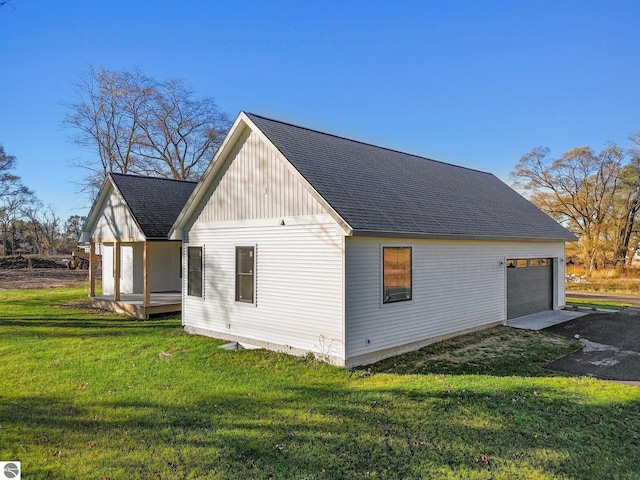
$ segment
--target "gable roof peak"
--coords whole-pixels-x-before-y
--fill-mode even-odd
[[[179,179],[166,177],[162,177],[147,175],[123,173],[119,172],[108,172],[107,175],[112,177],[116,176],[117,177],[131,177],[143,179],[159,180],[166,181],[186,183],[192,183],[196,185],[197,181],[183,179]]]
[[[253,114],[243,113],[249,120],[283,156],[351,229],[354,235],[398,236],[434,238],[478,238],[504,240],[576,240],[572,234],[491,173],[459,166],[357,141]]]
[[[134,175],[112,172],[107,175],[114,187],[124,199],[128,208],[147,240],[154,239],[166,240],[173,224],[196,186],[197,182],[158,177]]]
[[[342,136],[307,127],[257,114],[243,111],[244,114],[251,119],[255,118],[302,130],[312,133],[334,138],[339,141],[344,141],[362,145],[363,146],[386,151],[392,154],[398,154],[404,156],[412,157],[416,159],[432,162],[450,167],[468,170],[474,172],[493,176],[492,173],[477,169],[444,161],[406,152],[404,151],[374,144],[360,140],[352,139]]]

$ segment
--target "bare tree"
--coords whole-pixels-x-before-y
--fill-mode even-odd
[[[148,103],[148,98],[152,96],[152,80],[148,78],[138,71],[130,72],[114,72],[92,67],[76,86],[79,99],[74,103],[67,104],[69,111],[64,121],[65,125],[72,128],[76,131],[74,139],[77,144],[92,150],[95,156],[92,161],[83,161],[74,165],[88,170],[88,174],[86,188],[93,192],[100,188],[106,174],[110,172],[135,173],[137,160],[134,150],[142,141],[139,117],[141,108]]]
[[[195,99],[192,92],[179,81],[171,80],[155,84],[155,94],[147,105],[142,118],[141,127],[145,135],[137,153],[146,160],[147,173],[164,176],[168,174],[177,179],[199,179],[201,175],[221,143],[229,127],[228,117],[221,112],[213,100],[207,98],[200,100]]]
[[[23,207],[22,212],[22,216],[26,223],[25,227],[30,237],[30,241],[36,253],[41,254],[48,254],[52,255],[56,253],[57,242],[60,235],[60,218],[56,213],[52,206],[45,207],[40,200],[35,199]]]
[[[5,196],[9,196],[19,191],[24,188],[20,180],[20,177],[12,173],[16,166],[16,160],[15,156],[10,155],[5,152],[4,148],[0,143],[0,202]]]
[[[23,214],[24,208],[30,204],[34,198],[33,193],[21,184],[20,188],[14,189],[10,193],[5,195],[1,198],[0,209],[0,237],[5,255],[18,253],[23,243],[22,232],[24,229]]]
[[[20,177],[12,173],[16,165],[16,158],[6,153],[3,146],[0,144],[0,240],[3,247],[4,254],[11,253],[18,248],[17,237],[17,222],[20,218],[23,206],[33,199],[33,194],[27,187],[22,184]]]
[[[510,175],[516,186],[526,189],[530,194],[530,199],[542,209],[579,236],[583,260],[592,268],[596,267],[597,260],[604,258],[605,241],[610,218],[616,213],[620,176],[625,158],[625,153],[617,146],[611,145],[598,154],[588,147],[574,148],[558,158],[550,158],[548,149],[538,147],[522,157]]]
[[[76,164],[89,171],[87,185],[94,194],[108,172],[133,173],[181,179],[198,179],[212,158],[229,126],[229,120],[218,108],[212,98],[198,99],[178,79],[159,82],[138,71],[113,71],[97,68],[90,68],[77,85],[78,101],[67,104],[69,112],[64,121],[65,125],[75,131],[75,140],[78,145],[92,149],[95,158]]]

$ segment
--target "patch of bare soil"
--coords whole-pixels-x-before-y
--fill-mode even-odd
[[[5,257],[0,259],[0,290],[21,289],[35,289],[65,287],[77,286],[81,284],[88,285],[88,270],[69,270],[63,265],[58,264],[56,260],[18,257]],[[51,266],[56,264],[59,266]]]
[[[88,272],[83,270],[51,269],[13,269],[12,270],[0,269],[0,290],[23,289],[37,289],[78,286],[83,284],[88,285]]]

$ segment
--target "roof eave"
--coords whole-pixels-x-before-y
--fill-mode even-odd
[[[571,242],[579,240],[574,235],[563,237],[532,237],[512,236],[490,235],[464,234],[452,234],[419,232],[408,232],[354,229],[353,236],[372,237],[403,238],[412,239],[432,239],[455,240],[472,240],[495,241],[510,241],[533,242]]]

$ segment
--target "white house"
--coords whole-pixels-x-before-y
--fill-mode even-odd
[[[335,136],[250,114],[240,113],[213,161],[176,220],[170,237],[184,241],[183,323],[186,331],[296,354],[311,352],[334,364],[350,367],[377,361],[459,333],[500,324],[513,317],[564,306],[564,246],[575,237],[493,175]]]
[[[95,306],[124,312],[136,317],[147,318],[150,314],[180,311],[182,279],[181,262],[181,242],[169,240],[168,234],[178,215],[196,186],[195,182],[113,173],[109,173],[90,211],[80,241],[90,243],[90,296]],[[102,257],[102,294],[96,296],[95,282],[96,250],[99,246]]]

